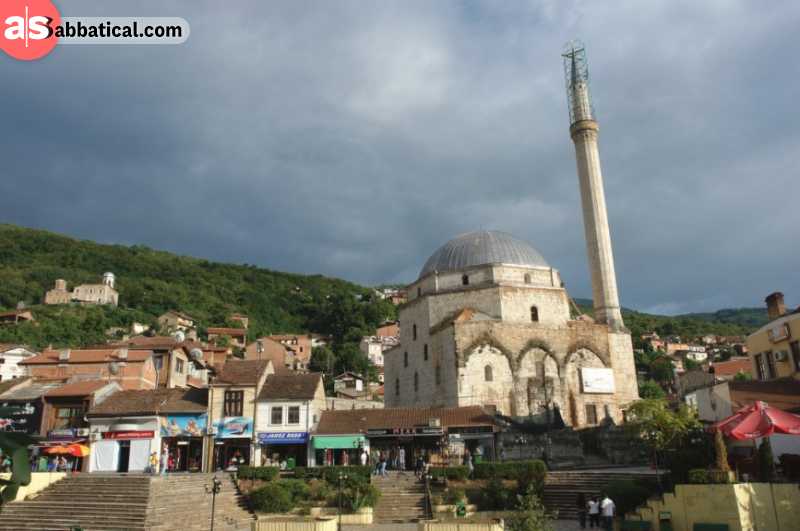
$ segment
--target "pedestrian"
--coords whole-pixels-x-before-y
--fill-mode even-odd
[[[589,523],[590,528],[600,527],[600,504],[598,499],[595,495],[588,503]]]
[[[586,493],[580,492],[577,494],[576,505],[578,512],[578,516],[579,524],[581,529],[586,529],[587,511],[587,502],[585,494]]]
[[[380,468],[380,474],[382,477],[386,477],[388,475],[386,471],[387,463],[386,456],[381,451],[380,464],[379,462]]]
[[[406,468],[405,455],[405,449],[402,447],[400,447],[399,452],[399,469],[403,472]]]
[[[374,461],[374,475],[379,475],[380,473],[381,461],[383,457],[383,451],[379,451],[375,456]]]
[[[168,467],[169,461],[169,448],[167,444],[164,444],[162,448],[161,461],[161,469],[160,471],[161,475],[166,475]]]
[[[600,504],[600,509],[602,516],[604,529],[607,531],[611,531],[613,528],[613,521],[615,514],[615,504],[606,494],[605,496]]]
[[[366,449],[362,449],[362,451],[360,455],[360,460],[361,466],[367,466],[368,456]]]
[[[421,478],[423,473],[424,465],[424,460],[421,453],[417,455],[417,458],[415,468],[415,474],[417,478]]]
[[[473,458],[470,452],[468,450],[465,457],[466,459],[466,463],[468,470],[468,474],[469,478],[472,478],[473,476],[474,471]]]

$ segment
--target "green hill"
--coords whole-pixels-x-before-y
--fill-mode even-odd
[[[23,342],[40,348],[51,343],[56,346],[97,344],[105,339],[104,331],[110,327],[127,326],[134,321],[152,324],[157,316],[170,309],[177,309],[192,315],[202,327],[225,324],[230,313],[241,312],[250,316],[249,336],[253,338],[266,334],[312,331],[333,335],[343,341],[349,328],[354,336],[357,331],[373,329],[381,321],[395,316],[395,308],[387,302],[373,299],[372,290],[352,283],[319,275],[302,275],[277,272],[250,265],[235,265],[176,255],[139,246],[106,245],[75,239],[45,231],[0,224],[0,308],[13,310],[21,300],[32,309],[37,321],[13,327],[0,327],[0,342]],[[120,308],[81,306],[45,306],[39,304],[58,277],[67,280],[69,289],[76,284],[98,282],[104,271],[114,271],[120,296]]]

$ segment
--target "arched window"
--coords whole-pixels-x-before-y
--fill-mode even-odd
[[[428,344],[424,344],[424,350],[423,348],[424,354],[424,360],[427,361],[428,359]]]
[[[538,308],[536,306],[532,306],[530,310],[531,314],[531,321],[534,322],[538,322],[539,320]]]
[[[524,283],[526,284],[530,284],[531,282],[531,278],[530,274],[526,273],[524,276]]]
[[[398,396],[400,395],[400,385],[399,378],[396,378],[395,383],[395,395]]]
[[[435,381],[436,385],[440,385],[441,383],[441,368],[438,364],[435,368]]]
[[[413,324],[412,327],[412,339],[415,340],[417,339],[417,328],[416,324]]]
[[[408,367],[408,351],[404,352],[404,367]]]
[[[417,372],[415,372],[414,377],[414,391],[417,392],[418,392],[419,388],[419,377]]]
[[[491,365],[486,365],[484,369],[484,375],[485,381],[489,382],[493,381],[493,370]]]
[[[462,275],[462,285],[469,285],[469,276],[465,274],[466,275]]]

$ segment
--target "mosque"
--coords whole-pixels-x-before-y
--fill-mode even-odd
[[[493,406],[503,416],[549,422],[557,415],[574,428],[595,425],[608,418],[621,423],[627,405],[639,398],[630,332],[624,326],[620,309],[598,149],[598,125],[593,116],[584,50],[573,48],[564,53],[570,115],[570,133],[575,146],[587,249],[592,279],[594,318],[575,314],[559,274],[533,246],[509,234],[493,231],[480,231],[459,235],[436,250],[424,264],[416,281],[407,286],[408,300],[399,310],[400,344],[385,354],[385,407],[422,407]]]

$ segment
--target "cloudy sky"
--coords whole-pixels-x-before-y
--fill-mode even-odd
[[[303,273],[322,273],[368,284],[413,281],[428,255],[454,235],[479,228],[504,230],[533,243],[563,276],[573,297],[590,294],[574,155],[569,133],[560,53],[563,43],[578,36],[587,46],[622,304],[662,314],[760,305],[769,291],[784,290],[790,303],[800,303],[800,192],[798,106],[800,71],[796,43],[800,3],[720,1],[404,1],[87,2],[55,1],[63,16],[181,16],[192,24],[189,42],[176,46],[61,46],[43,60],[25,64],[0,54],[0,103],[6,134],[1,144],[0,220],[99,241],[145,245],[184,254]]]

